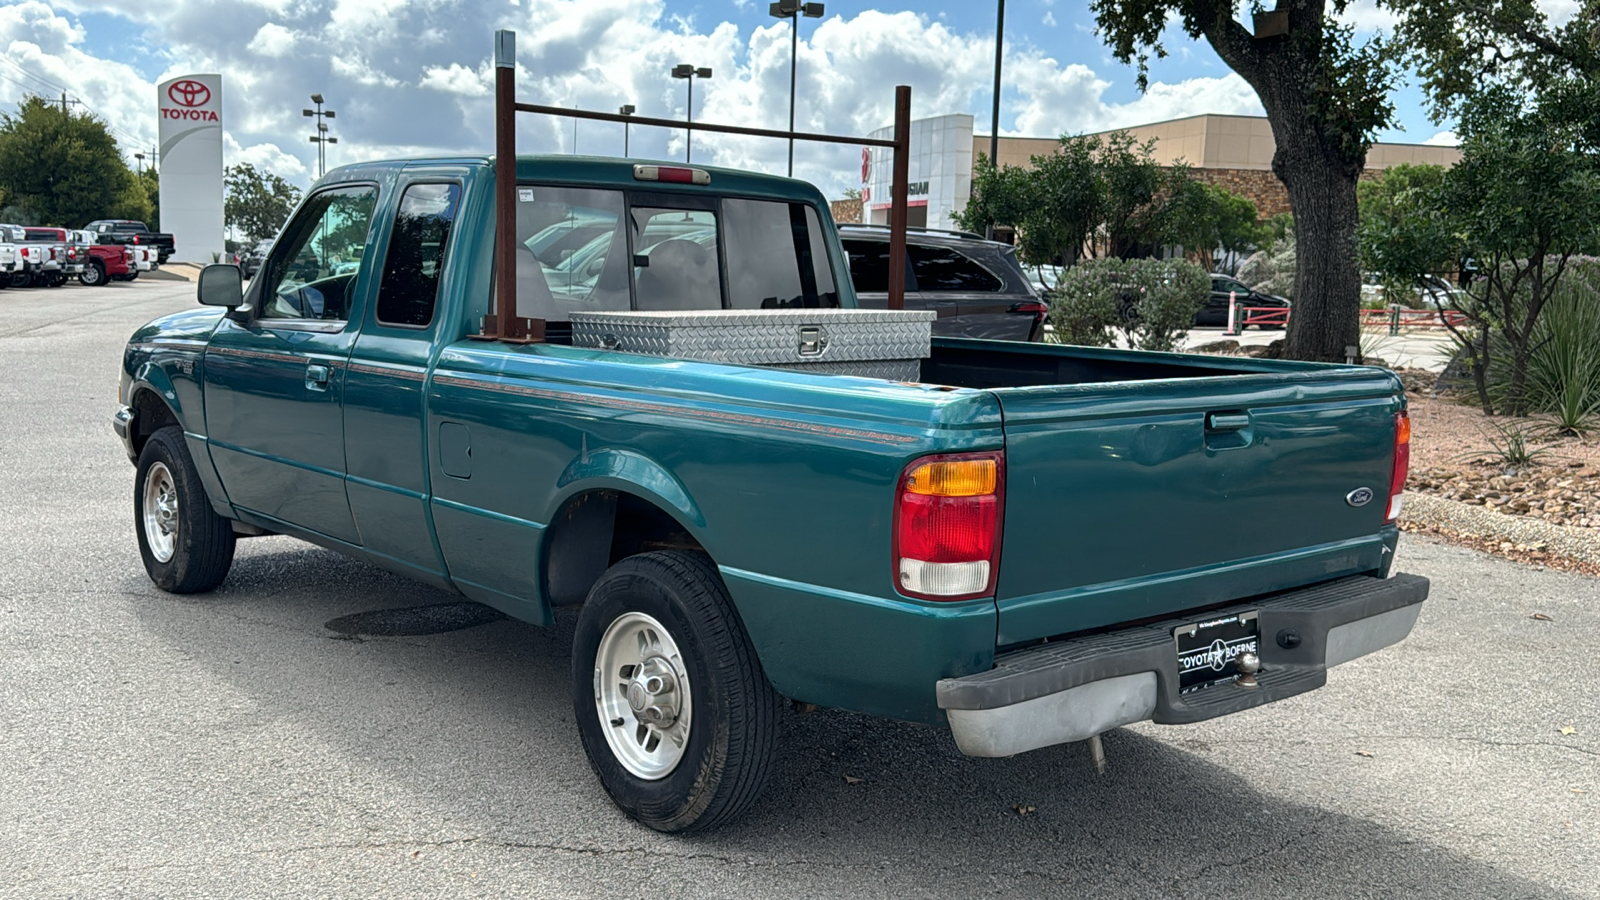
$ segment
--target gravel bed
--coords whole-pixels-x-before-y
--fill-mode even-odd
[[[1501,551],[1549,553],[1591,565],[1600,565],[1600,529],[1558,525],[1536,518],[1506,514],[1481,506],[1416,492],[1407,492],[1404,503],[1403,522],[1482,539],[1492,548],[1497,541]]]

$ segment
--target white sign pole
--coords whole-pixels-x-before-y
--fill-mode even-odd
[[[209,264],[224,254],[223,175],[223,130],[221,118],[221,75],[201,74],[175,77],[158,85],[160,189],[160,231],[174,235],[173,260]]]

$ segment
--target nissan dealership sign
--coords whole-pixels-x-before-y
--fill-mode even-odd
[[[161,231],[173,234],[175,243],[174,259],[207,264],[224,251],[223,176],[223,135],[221,117],[221,76],[217,74],[183,75],[158,85]]]

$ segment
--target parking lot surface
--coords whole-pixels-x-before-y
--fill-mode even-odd
[[[242,540],[231,577],[215,594],[180,598],[156,591],[142,573],[132,528],[132,470],[110,428],[121,347],[138,323],[193,303],[191,284],[141,282],[104,287],[0,291],[0,398],[8,414],[0,439],[0,711],[0,897],[1015,897],[1600,898],[1600,583],[1406,537],[1399,566],[1434,579],[1417,631],[1403,644],[1336,670],[1325,689],[1222,720],[1184,727],[1137,726],[1107,734],[1108,772],[1096,777],[1083,746],[1056,747],[1005,760],[966,759],[941,730],[835,712],[785,715],[774,779],[751,815],[729,829],[684,839],[651,833],[616,812],[589,771],[571,720],[568,667],[572,614],[543,630],[505,619],[443,593],[283,537]]]

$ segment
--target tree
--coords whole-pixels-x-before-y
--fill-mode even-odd
[[[1486,414],[1526,415],[1529,407],[1527,376],[1541,314],[1557,290],[1575,255],[1600,252],[1600,159],[1579,147],[1579,133],[1583,126],[1533,102],[1525,93],[1502,86],[1482,91],[1462,113],[1462,161],[1444,173],[1404,172],[1407,189],[1375,192],[1374,221],[1364,224],[1364,248],[1377,270],[1390,280],[1416,279],[1464,256],[1474,258],[1483,277],[1451,302],[1470,321],[1471,331],[1452,329],[1472,364],[1480,402]],[[1495,364],[1505,364],[1508,373],[1502,396],[1492,396],[1486,375]]]
[[[1258,39],[1235,19],[1236,0],[1090,0],[1100,29],[1119,61],[1139,63],[1139,87],[1146,87],[1148,54],[1166,55],[1160,38],[1171,17],[1194,39],[1204,37],[1225,63],[1253,87],[1266,110],[1276,143],[1272,170],[1285,185],[1297,223],[1296,303],[1283,350],[1286,358],[1343,362],[1347,346],[1359,346],[1360,279],[1354,240],[1358,218],[1355,188],[1376,130],[1390,125],[1394,109],[1388,98],[1395,80],[1389,45],[1377,38],[1359,47],[1353,44],[1353,29],[1331,20],[1347,6],[1349,0],[1283,0],[1287,32]]]
[[[225,201],[224,210],[226,224],[241,231],[250,242],[274,237],[299,201],[301,194],[299,189],[276,174],[260,172],[249,163],[239,163],[224,170]]]
[[[1414,294],[1419,280],[1429,274],[1445,274],[1456,266],[1464,247],[1452,223],[1441,215],[1443,199],[1440,193],[1446,176],[1445,167],[1434,165],[1397,165],[1386,170],[1380,178],[1363,182],[1357,187],[1360,217],[1357,235],[1358,254],[1364,270],[1380,275],[1388,297]]]
[[[160,231],[159,182],[159,173],[153,168],[146,168],[138,173],[137,178],[148,202],[150,211],[147,217],[142,219],[152,231]]]
[[[1175,244],[1202,249],[1207,263],[1216,244],[1219,211],[1216,204],[1224,194],[1247,205],[1252,226],[1255,208],[1248,201],[1197,182],[1186,166],[1163,166],[1154,159],[1154,142],[1137,143],[1127,131],[1103,136],[1062,136],[1055,153],[1031,157],[1030,169],[1008,166],[998,170],[982,155],[977,162],[968,205],[954,217],[963,228],[980,233],[992,224],[1015,228],[1022,261],[1035,266],[1072,265],[1082,257],[1126,259],[1150,255],[1162,247]]]
[[[36,96],[22,101],[15,115],[0,116],[0,183],[8,199],[37,223],[74,229],[98,218],[145,218],[150,207],[105,125],[96,115],[65,110]]]

